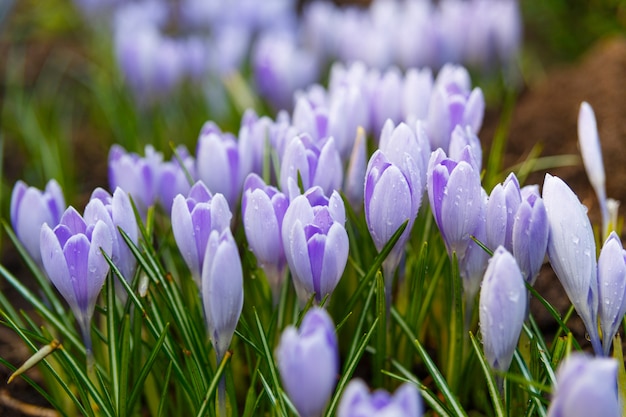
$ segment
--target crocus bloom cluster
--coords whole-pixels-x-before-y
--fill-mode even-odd
[[[266,185],[258,175],[250,173],[244,184],[244,193],[242,199],[242,207],[243,223],[249,247],[256,257],[260,267],[264,270],[272,291],[274,301],[276,304],[284,278],[286,259],[283,247],[282,234],[283,219],[289,203],[287,196],[279,191],[274,187]]]
[[[29,186],[21,180],[14,185],[12,193],[10,207],[10,216],[11,224],[16,235],[34,261],[41,265],[40,236],[41,225],[46,224],[52,228],[58,224],[62,214],[66,207],[62,191],[58,183],[54,179],[48,182],[44,191]]]
[[[58,225],[53,229],[45,222],[41,228],[41,254],[42,262],[50,280],[68,303],[80,326],[87,349],[91,350],[90,332],[90,323],[94,312],[95,304],[109,270],[109,265],[102,254],[101,249],[111,257],[113,244],[113,232],[104,220],[87,222],[71,205],[63,214]],[[96,202],[90,217],[103,219],[110,218],[103,204]]]
[[[348,237],[345,227],[346,216],[343,201],[336,191],[331,194],[330,198],[326,197],[320,187],[313,187],[292,200],[283,219],[282,236],[284,249],[288,264],[292,274],[298,297],[303,304],[314,294],[317,302],[321,302],[323,298],[332,293],[343,273],[347,261],[349,246]]]
[[[572,190],[559,178],[546,174],[543,189],[543,198],[547,214],[547,219],[549,227],[549,237],[547,251],[551,265],[574,307],[582,319],[596,354],[603,354],[597,327],[598,298],[597,262],[595,257],[596,249],[592,228],[584,206],[580,202]]]
[[[371,393],[365,383],[359,379],[355,379],[349,383],[344,392],[338,407],[337,416],[342,417],[419,417],[423,415],[423,407],[421,398],[416,387],[410,383],[406,383],[399,387],[392,396],[384,390],[378,390]]]
[[[602,247],[598,261],[598,276],[599,308],[598,313],[602,335],[603,350],[605,355],[609,354],[613,339],[620,327],[624,316],[626,313],[626,279],[626,253],[618,236],[615,232],[612,232],[607,239]]]
[[[482,284],[479,303],[479,321],[485,355],[488,362],[493,369],[504,372],[508,370],[515,350],[526,314],[527,302],[527,292],[522,275],[514,257],[500,245],[496,250],[489,262]]]
[[[208,239],[213,230],[220,232],[230,227],[232,214],[226,200],[222,194],[212,195],[203,182],[198,181],[191,189],[187,198],[180,194],[175,197],[172,207],[171,220],[173,233],[178,247],[196,283],[200,288],[202,267],[204,263]]]
[[[298,330],[291,326],[284,330],[275,353],[277,363],[283,385],[288,395],[301,417],[321,417],[336,384],[339,368],[338,345],[334,326],[331,318],[325,310],[314,306],[306,313]]]
[[[218,363],[221,361],[231,341],[243,307],[243,275],[241,261],[236,243],[229,228],[225,228],[221,231],[215,230],[210,232],[206,245],[206,251],[202,267],[202,297],[209,335],[216,353]]]
[[[548,417],[586,417],[590,416],[617,417],[621,415],[621,404],[618,396],[617,377],[618,362],[613,359],[605,358],[593,358],[587,355],[579,353],[574,353],[563,361],[557,372],[557,383],[551,404],[548,410]]]

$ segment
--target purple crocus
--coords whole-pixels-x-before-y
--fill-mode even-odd
[[[195,160],[189,153],[185,146],[181,145],[176,148],[176,156],[172,157],[172,160],[162,163],[160,167],[157,188],[158,199],[162,207],[168,215],[171,214],[171,209],[173,201],[176,195],[180,194],[187,195],[191,187],[190,181],[192,182],[196,180]]]
[[[517,211],[521,202],[521,193],[519,183],[515,174],[511,173],[502,184],[497,184],[493,189],[489,198],[487,209],[487,245],[491,248],[495,248],[501,245],[511,252],[512,248],[512,239],[513,227]]]
[[[470,149],[466,147],[461,160],[457,162],[447,158],[445,153],[441,148],[433,152],[430,159],[427,177],[427,186],[431,209],[443,238],[450,257],[455,252],[458,259],[463,258],[470,242],[470,236],[476,229],[480,216],[483,198],[479,172],[475,167]]]
[[[210,233],[214,230],[220,232],[230,227],[232,214],[226,200],[222,194],[212,195],[203,182],[198,181],[191,189],[187,198],[180,194],[175,197],[172,207],[171,220],[173,233],[179,249],[192,274],[193,278],[199,288],[201,285],[201,272],[205,256],[207,243]]]
[[[617,379],[618,365],[617,361],[611,358],[596,358],[580,353],[572,353],[560,366],[557,372],[557,383],[548,412],[548,417],[587,417],[591,416],[616,417],[621,416],[621,406],[618,394],[618,386]]]
[[[356,213],[360,212],[363,208],[364,197],[363,192],[363,185],[367,167],[367,147],[365,130],[361,127],[357,129],[356,138],[354,142],[353,147],[348,163],[344,180],[344,193],[350,205]]]
[[[211,229],[206,245],[206,251],[202,267],[202,297],[209,335],[216,353],[218,363],[221,361],[231,341],[243,307],[243,275],[241,261],[236,243],[229,228],[220,231]]]
[[[287,196],[274,187],[266,185],[262,179],[256,174],[250,174],[244,183],[244,191],[242,199],[242,210],[243,222],[247,240],[251,250],[255,255],[260,266],[264,270],[272,291],[273,299],[276,304],[284,280],[286,260],[282,239],[282,229],[283,219],[289,203]]]
[[[292,200],[286,212],[283,220],[282,237],[286,258],[294,280],[294,285],[299,299],[304,304],[314,293],[316,302],[321,302],[324,297],[331,294],[342,275],[347,261],[349,246],[348,237],[345,227],[345,207],[339,195],[335,190],[328,199],[320,187],[313,187]]]
[[[483,280],[479,304],[479,321],[485,356],[491,367],[497,371],[506,372],[511,362],[519,337],[526,314],[527,302],[527,292],[521,272],[513,256],[500,245],[494,253],[489,263]]]
[[[111,257],[113,244],[112,231],[105,221],[99,220],[89,225],[71,205],[63,214],[59,224],[53,229],[45,222],[41,228],[41,256],[44,267],[50,280],[68,303],[80,326],[87,350],[91,352],[90,323],[94,312],[95,304],[109,270],[109,265],[102,254],[101,249]],[[105,218],[109,215],[101,204],[99,218]]]
[[[321,417],[336,384],[339,368],[338,345],[333,322],[328,313],[323,308],[313,307],[306,313],[298,330],[291,326],[284,330],[275,353],[276,360],[283,384],[287,394],[301,417]]]
[[[121,272],[122,276],[127,282],[131,282],[135,272],[137,262],[130,249],[123,239],[118,229],[123,230],[133,243],[137,244],[138,238],[139,230],[131,203],[128,194],[121,189],[117,187],[112,197],[106,190],[97,187],[92,193],[90,201],[85,208],[84,214],[84,218],[87,223],[96,223],[99,219],[108,224],[112,232],[112,244],[111,259]],[[124,297],[126,293],[123,288],[118,286],[116,289],[119,295]],[[99,218],[104,213],[108,213],[108,218]]]
[[[421,397],[416,387],[408,382],[404,384],[397,389],[393,395],[383,390],[377,390],[371,393],[365,383],[359,379],[354,379],[348,385],[343,393],[338,408],[337,417],[419,417],[423,415],[423,406]]]
[[[543,189],[543,198],[547,214],[547,219],[549,227],[549,235],[547,251],[551,265],[568,296],[584,323],[595,353],[603,354],[597,327],[598,297],[597,263],[595,255],[596,249],[592,227],[585,208],[571,189],[559,178],[546,174]]]
[[[622,323],[622,319],[626,313],[626,253],[618,236],[615,232],[612,232],[607,239],[602,247],[598,261],[598,273],[599,307],[598,313],[600,324],[602,331],[602,338],[604,354],[608,356],[610,352],[610,348],[614,337]]]
[[[12,191],[10,209],[10,216],[11,224],[16,235],[29,254],[38,265],[42,265],[40,246],[40,233],[42,224],[47,224],[51,227],[55,227],[59,222],[62,214],[66,207],[62,191],[58,183],[53,179],[48,182],[43,192],[35,187],[30,187],[23,181],[17,181]]]

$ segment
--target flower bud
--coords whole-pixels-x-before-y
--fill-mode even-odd
[[[416,387],[410,383],[406,383],[399,387],[393,395],[383,390],[378,390],[372,393],[370,393],[365,383],[359,379],[355,379],[350,382],[344,391],[338,407],[337,417],[359,417],[363,416],[374,417],[419,417],[423,415],[423,407],[421,398]]]

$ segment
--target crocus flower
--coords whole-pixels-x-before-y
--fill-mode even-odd
[[[491,248],[495,248],[500,245],[504,246],[507,250],[512,251],[512,239],[513,227],[517,211],[521,202],[521,193],[519,183],[515,175],[511,173],[502,184],[497,184],[493,189],[490,195],[487,207],[487,245]]]
[[[342,275],[347,261],[349,246],[348,237],[345,228],[345,209],[342,199],[335,190],[328,199],[320,187],[313,187],[292,200],[284,216],[282,232],[283,245],[288,264],[292,274],[296,291],[301,302],[305,303],[314,293],[316,302],[321,302],[324,297],[331,294]]]
[[[574,307],[582,319],[596,354],[603,354],[597,328],[598,294],[596,250],[592,227],[584,207],[570,188],[559,178],[546,174],[543,189],[543,198],[547,214],[549,229],[549,237],[547,251],[551,265]]]
[[[193,183],[196,179],[195,159],[189,153],[185,146],[181,145],[176,148],[176,156],[173,156],[171,160],[161,164],[157,186],[158,199],[162,207],[168,215],[171,214],[171,209],[173,201],[176,195],[180,194],[187,195],[192,185],[190,181]]]
[[[244,191],[242,199],[242,210],[243,222],[247,240],[250,248],[256,257],[260,266],[265,272],[272,291],[274,302],[277,302],[281,287],[284,280],[286,261],[282,238],[282,229],[283,219],[289,203],[288,197],[274,187],[266,185],[258,175],[250,174],[244,183]]]
[[[85,222],[94,224],[99,220],[105,221],[113,232],[112,235],[112,244],[111,259],[121,272],[122,276],[127,282],[131,282],[135,272],[137,263],[128,246],[122,237],[118,229],[123,230],[133,243],[137,244],[139,231],[134,212],[128,194],[121,189],[117,187],[112,197],[106,190],[97,187],[92,193],[90,201],[85,208],[84,215]],[[116,289],[121,297],[125,297],[126,293],[122,287],[116,286]],[[108,213],[108,218],[99,218],[104,213]]]
[[[583,102],[580,107],[578,118],[578,136],[581,154],[587,175],[599,201],[602,218],[604,235],[608,234],[609,220],[609,215],[607,207],[607,201],[605,185],[605,173],[595,115],[593,109],[587,102]]]
[[[304,133],[294,138],[287,144],[281,165],[280,180],[280,187],[283,192],[289,192],[289,179],[293,180],[296,185],[299,173],[305,190],[314,186],[320,186],[325,193],[329,194],[341,188],[343,177],[343,171],[340,157],[333,138],[328,138],[315,142],[310,135]]]
[[[463,257],[458,259],[459,267],[459,273],[463,281],[463,287],[466,303],[466,324],[469,326],[474,306],[474,300],[477,295],[487,267],[490,256],[476,241],[470,239],[467,248]],[[482,198],[477,202],[480,206],[480,213],[474,230],[471,235],[475,237],[478,242],[484,243],[486,240],[486,212],[488,197],[483,188],[481,191]]]
[[[53,179],[48,182],[43,192],[34,187],[30,187],[21,180],[16,182],[12,192],[10,210],[10,220],[16,235],[34,261],[41,266],[40,235],[41,227],[44,223],[53,228],[57,225],[66,206],[62,191],[58,183]]]
[[[402,96],[403,82],[400,71],[397,68],[393,67],[383,73],[373,88],[370,105],[371,112],[372,128],[375,135],[378,135],[387,119],[390,119],[397,123],[402,119]]]
[[[449,147],[449,155],[451,159],[456,160],[461,159],[461,156],[465,147],[469,146],[473,157],[477,167],[481,170],[482,164],[482,147],[479,139],[469,126],[462,127],[461,125],[456,125],[452,132]]]
[[[206,246],[206,251],[202,267],[202,296],[208,331],[216,353],[218,363],[221,361],[229,346],[241,313],[243,305],[243,275],[241,261],[236,243],[229,228],[225,228],[221,231],[211,230]]]
[[[287,394],[301,417],[317,417],[321,416],[336,384],[339,368],[338,345],[334,326],[331,318],[325,310],[314,306],[306,313],[298,330],[292,326],[285,328],[276,351],[275,355],[282,382]]]
[[[152,146],[146,146],[144,158],[135,153],[129,153],[122,147],[118,145],[113,145],[110,149],[108,159],[108,176],[110,189],[114,190],[119,187],[130,195],[134,202],[139,212],[145,220],[148,208],[156,203],[158,180],[160,173],[160,168],[162,161],[162,154],[156,152]]]
[[[538,275],[544,260],[546,253],[549,235],[549,231],[546,210],[543,201],[540,196],[537,186],[527,186],[522,189],[520,194],[522,199],[515,215],[512,233],[512,252],[519,266],[525,279],[529,284],[533,285]]]
[[[367,155],[365,130],[360,127],[357,131],[345,176],[344,181],[344,192],[348,201],[355,212],[360,212],[363,208],[363,203],[364,199],[363,192],[363,185],[366,175]]]
[[[191,189],[187,198],[179,194],[174,200],[172,207],[171,220],[173,233],[179,249],[199,288],[201,284],[201,272],[205,257],[207,241],[212,230],[220,232],[230,227],[232,215],[227,202],[222,194],[212,195],[205,185],[199,180]]]
[[[335,139],[338,150],[343,160],[347,159],[351,151],[354,147],[355,138],[358,134],[358,129],[367,129],[369,122],[369,110],[365,92],[354,85],[343,85],[330,93],[328,99],[328,121],[327,134]]]
[[[617,376],[618,362],[611,358],[596,358],[580,353],[572,353],[560,366],[557,373],[557,385],[548,412],[548,417],[587,417],[591,416],[616,417],[621,416],[621,407],[618,395]]]
[[[613,338],[621,325],[626,309],[626,253],[618,236],[614,231],[609,236],[602,247],[598,261],[599,316],[602,333],[602,339],[604,352],[605,356],[609,354]]]
[[[404,78],[404,82],[402,106],[403,120],[410,125],[414,124],[417,120],[426,120],[428,113],[428,106],[434,81],[431,68],[427,67],[420,70],[413,68],[408,69]]]
[[[240,163],[240,155],[237,143],[233,135],[226,133],[222,133],[213,129],[203,128],[197,143],[196,154],[196,164],[198,179],[204,182],[205,184],[212,193],[222,193],[228,202],[230,207],[236,207],[240,193],[243,180],[243,174]]]
[[[58,225],[53,229],[45,222],[41,228],[41,254],[43,265],[51,281],[69,305],[80,326],[87,350],[91,352],[90,325],[97,299],[109,270],[109,265],[102,254],[101,249],[111,257],[113,244],[112,231],[104,221],[99,220],[95,223],[87,224],[83,218],[71,205],[64,213]],[[101,204],[102,213],[98,217],[105,218],[109,215]]]
[[[479,303],[479,321],[485,356],[491,367],[497,371],[506,372],[511,362],[519,337],[526,314],[527,300],[527,292],[521,272],[513,256],[500,245],[494,253],[488,265],[482,284]]]
[[[470,235],[475,230],[481,212],[482,192],[479,173],[474,165],[469,147],[466,147],[461,161],[454,161],[448,158],[443,150],[439,149],[433,152],[430,159],[427,178],[427,188],[432,211],[447,248],[449,255],[456,253],[458,260],[464,256],[470,240]]]
[[[359,379],[354,379],[348,385],[343,394],[338,407],[337,417],[419,417],[423,415],[423,406],[421,397],[416,387],[410,383],[406,383],[399,387],[393,395],[383,390],[377,390],[371,394],[365,383]]]

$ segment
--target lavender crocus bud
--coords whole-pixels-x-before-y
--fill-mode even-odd
[[[316,142],[328,136],[328,110],[326,104],[326,100],[325,93],[320,86],[311,86],[306,94],[296,94],[296,102],[292,118],[292,124],[302,132],[307,134]]]
[[[43,192],[34,187],[30,187],[21,180],[16,182],[11,195],[10,214],[11,224],[16,235],[29,254],[38,265],[42,265],[40,246],[40,237],[41,227],[44,223],[53,228],[59,223],[62,214],[65,209],[65,202],[61,188],[54,179],[48,182]]]
[[[297,185],[298,173],[300,176],[305,190],[314,186],[320,186],[327,195],[341,188],[343,177],[343,171],[340,157],[333,138],[322,139],[316,143],[308,134],[301,134],[290,141],[287,146],[282,160],[280,176],[280,187],[283,192],[289,191],[289,181],[290,177]]]
[[[403,81],[400,72],[397,68],[393,67],[383,74],[373,88],[370,106],[373,132],[377,135],[381,130],[388,118],[397,123],[402,119],[402,86]]]
[[[337,417],[360,417],[364,416],[373,417],[419,417],[423,415],[423,406],[421,397],[416,387],[410,383],[406,383],[399,387],[393,395],[383,390],[377,390],[371,394],[366,384],[361,379],[354,379],[348,385],[344,391],[338,407]]]
[[[488,265],[483,281],[480,295],[479,308],[479,322],[485,356],[491,367],[497,371],[506,372],[511,362],[519,337],[526,314],[527,302],[527,292],[521,272],[513,256],[500,245],[494,253]]]
[[[180,194],[175,197],[172,207],[171,220],[173,233],[179,249],[197,285],[201,287],[201,269],[204,262],[207,242],[211,231],[216,230],[220,232],[230,227],[232,214],[226,200],[222,194],[212,195],[205,185],[199,180],[191,189],[187,198]]]
[[[469,126],[462,127],[461,125],[456,125],[452,132],[449,147],[449,155],[451,159],[456,160],[460,159],[465,147],[469,146],[477,167],[480,169],[482,168],[482,147],[479,139]]]
[[[547,251],[550,262],[558,278],[579,315],[582,319],[585,326],[594,350],[599,355],[603,353],[597,328],[598,296],[596,249],[592,226],[587,215],[586,210],[572,190],[559,178],[546,174],[543,187],[543,199],[546,209],[549,228],[549,237]]]
[[[131,282],[135,272],[137,262],[130,249],[123,239],[118,229],[123,230],[132,242],[136,244],[138,240],[139,230],[131,203],[128,194],[121,189],[117,187],[112,197],[106,190],[97,187],[92,193],[90,201],[85,208],[84,214],[84,218],[87,223],[95,223],[99,220],[105,221],[112,231],[112,247],[111,258],[122,274],[122,276],[127,282]],[[126,293],[122,287],[118,285],[116,291],[120,297],[125,298]],[[109,217],[101,218],[105,213]]]
[[[353,85],[345,85],[329,94],[328,103],[328,136],[332,136],[335,139],[338,150],[343,160],[347,159],[351,151],[354,147],[354,142],[358,129],[366,129],[369,123],[369,112],[367,100],[365,96],[365,92]]]
[[[583,102],[580,107],[578,118],[578,134],[580,150],[587,175],[598,199],[601,211],[604,237],[608,234],[609,217],[605,185],[605,172],[595,115],[593,109],[587,102]]]
[[[366,175],[367,155],[365,130],[362,128],[358,128],[351,155],[349,161],[344,182],[344,190],[346,197],[354,211],[358,213],[363,209],[363,185]]]
[[[420,70],[411,67],[405,74],[404,82],[402,108],[403,117],[404,121],[410,125],[414,124],[417,120],[426,120],[428,113],[428,107],[434,81],[431,68],[427,67]]]
[[[608,356],[610,352],[612,341],[620,326],[623,318],[626,313],[626,253],[618,236],[615,232],[612,232],[605,242],[601,250],[598,261],[598,273],[599,307],[598,313],[602,332],[602,338],[604,354]]]
[[[522,200],[517,209],[515,216],[512,233],[512,252],[518,263],[525,279],[530,285],[533,285],[538,275],[544,260],[546,253],[549,235],[549,231],[546,210],[542,199],[539,194],[537,186],[526,186],[521,191]]]
[[[206,251],[202,267],[202,296],[208,331],[216,353],[218,363],[220,363],[230,344],[243,307],[243,275],[241,261],[236,243],[229,228],[221,230],[211,230],[206,246]]]
[[[338,345],[334,326],[331,318],[325,310],[314,306],[306,313],[298,330],[292,326],[285,328],[275,353],[276,360],[283,384],[287,394],[301,417],[321,417],[336,384],[339,368]]]
[[[196,163],[198,178],[214,193],[222,193],[231,207],[235,207],[241,192],[241,186],[243,180],[240,163],[240,156],[237,143],[233,135],[226,133],[217,132],[213,130],[205,130],[204,127],[197,142],[196,155]]]
[[[63,214],[59,224],[53,229],[45,222],[41,228],[41,256],[44,267],[51,281],[69,305],[80,326],[87,349],[91,351],[90,324],[97,299],[109,270],[109,265],[102,254],[101,249],[111,257],[113,244],[112,237],[112,230],[104,221],[99,220],[94,224],[88,224],[74,208],[70,206]],[[108,215],[105,210],[101,218]]]
[[[515,175],[511,173],[502,184],[497,184],[493,189],[489,198],[487,209],[487,245],[491,248],[495,248],[500,245],[504,246],[507,250],[512,251],[512,239],[513,227],[516,213],[521,202],[521,193],[519,183]]]
[[[580,353],[572,353],[560,366],[557,372],[557,383],[548,412],[548,417],[587,417],[591,416],[616,417],[621,416],[621,407],[618,393],[617,376],[618,362],[611,358],[596,358]]]
[[[243,116],[238,136],[239,151],[242,167],[246,167],[242,171],[250,172],[262,175],[264,166],[266,153],[271,145],[271,134],[275,124],[270,118],[265,116],[259,118],[252,109],[247,109]]]
[[[249,174],[244,184],[244,191],[242,199],[242,213],[245,232],[250,249],[256,257],[260,267],[264,270],[271,288],[274,302],[277,303],[285,274],[286,259],[282,239],[282,229],[283,219],[289,203],[288,197],[274,187],[266,185],[262,179],[256,174]]]
[[[347,261],[349,246],[348,237],[345,227],[345,209],[342,199],[336,191],[332,193],[331,197],[327,198],[320,187],[313,187],[292,200],[286,212],[283,220],[282,237],[286,258],[294,280],[294,285],[299,299],[304,304],[314,293],[316,302],[321,302],[323,298],[332,293],[343,273]]]
[[[476,241],[470,239],[464,256],[459,259],[459,273],[463,280],[463,287],[466,303],[466,319],[470,320],[474,305],[474,300],[479,291],[490,256]],[[486,213],[488,197],[483,188],[481,192],[482,199],[478,203],[481,208],[476,227],[472,234],[478,242],[486,243]]]
[[[156,203],[157,193],[156,191],[160,174],[160,169],[162,162],[162,154],[155,152],[153,147],[146,145],[144,158],[135,153],[127,153],[124,148],[118,145],[113,145],[110,149],[108,159],[108,171],[109,187],[114,190],[118,187],[130,194],[139,212],[144,220],[147,213],[148,208]]]
[[[470,236],[476,229],[481,213],[482,190],[479,171],[473,166],[472,157],[469,149],[467,146],[462,160],[457,162],[447,158],[445,153],[440,148],[432,153],[429,164],[427,180],[427,186],[431,209],[443,238],[450,257],[455,252],[458,259],[462,259],[465,255],[470,240]]]
[[[419,186],[419,175],[411,175],[405,170],[389,161],[383,151],[377,150],[372,156],[368,164],[365,182],[365,216],[369,231],[377,250],[381,251],[393,235],[404,222],[409,221],[406,228],[383,263],[383,270],[385,279],[388,301],[390,296],[394,273],[400,261],[403,251],[419,209],[423,188]],[[414,166],[411,158],[407,154],[404,159]]]
[[[195,166],[195,160],[189,153],[186,147],[181,145],[177,147],[176,152],[177,156],[172,157],[172,160],[162,163],[159,175],[157,188],[158,198],[161,205],[168,215],[171,214],[171,209],[173,201],[176,195],[180,194],[187,195],[191,187],[190,181],[195,181],[197,176]],[[179,163],[182,162],[183,166]]]

